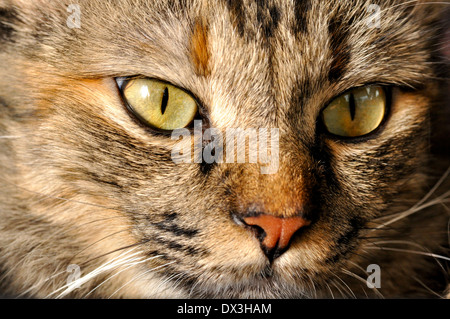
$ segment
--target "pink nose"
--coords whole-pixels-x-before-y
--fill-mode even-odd
[[[272,260],[282,254],[288,247],[292,237],[299,229],[310,224],[310,222],[300,217],[289,217],[283,218],[265,214],[243,218],[243,220],[248,226],[258,227],[264,231],[264,235],[259,237],[261,247],[268,258]]]

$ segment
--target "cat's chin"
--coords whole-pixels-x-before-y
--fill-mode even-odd
[[[311,275],[298,269],[298,273],[294,276],[287,268],[267,263],[265,267],[255,267],[251,273],[240,273],[207,271],[197,277],[193,277],[181,276],[186,278],[186,280],[177,281],[175,284],[182,298],[236,298],[243,299],[250,298],[258,299],[299,298],[316,298],[321,296],[320,287],[316,284],[321,281],[315,278],[316,285],[311,285],[312,280]]]
[[[189,297],[196,298],[219,298],[259,299],[298,298],[311,298],[316,297],[314,292],[307,288],[307,283],[300,284],[295,282],[289,282],[278,277],[256,278],[244,281],[230,281],[228,284],[226,283],[217,284],[216,282],[209,282],[201,284],[190,291]]]

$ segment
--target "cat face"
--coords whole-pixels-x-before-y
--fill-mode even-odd
[[[437,53],[431,49],[439,40],[438,20],[442,7],[423,2],[412,4],[395,1],[378,1],[374,4],[364,1],[221,1],[209,2],[123,1],[119,2],[79,1],[79,25],[69,25],[68,3],[41,1],[0,1],[0,55],[5,64],[0,70],[0,133],[11,138],[0,139],[4,153],[0,155],[2,187],[0,207],[9,214],[2,216],[1,248],[8,252],[1,261],[4,270],[18,264],[18,271],[9,275],[10,290],[35,296],[216,297],[299,297],[330,296],[341,273],[376,263],[390,269],[385,292],[410,279],[400,275],[413,257],[381,254],[372,241],[378,236],[398,239],[415,234],[404,219],[395,222],[403,227],[402,231],[381,226],[394,214],[401,213],[419,200],[428,185],[426,176],[429,157],[430,113],[436,97]],[[201,133],[212,127],[223,133],[229,128],[278,130],[276,170],[268,174],[261,174],[262,163],[207,162],[175,163],[171,151],[179,141],[171,138],[170,129],[163,132],[146,122],[127,90],[130,83],[161,83],[165,96],[173,91],[190,96],[196,107],[189,118],[199,120]],[[383,96],[381,114],[372,129],[345,136],[329,126],[339,114],[328,118],[324,110],[334,103],[342,103],[371,88]],[[82,275],[79,287],[65,286],[68,265],[79,265]],[[417,242],[433,249],[440,241],[421,236]],[[445,225],[445,215],[420,222]],[[35,274],[32,280],[24,280],[30,272]],[[194,136],[184,143],[195,145]],[[358,114],[359,100],[352,104]]]

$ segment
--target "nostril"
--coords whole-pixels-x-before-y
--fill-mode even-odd
[[[233,218],[237,224],[249,228],[254,232],[255,236],[259,241],[262,249],[266,255],[271,261],[283,253],[288,247],[294,234],[301,228],[310,224],[310,221],[298,216],[294,217],[278,217],[267,214],[262,214],[254,215],[241,218],[233,214]]]

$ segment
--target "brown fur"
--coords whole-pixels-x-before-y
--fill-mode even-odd
[[[208,76],[210,74],[210,70],[208,65],[209,59],[208,36],[208,32],[207,28],[203,22],[200,20],[195,23],[192,37],[191,42],[191,49],[193,62],[195,66],[198,75]]]

